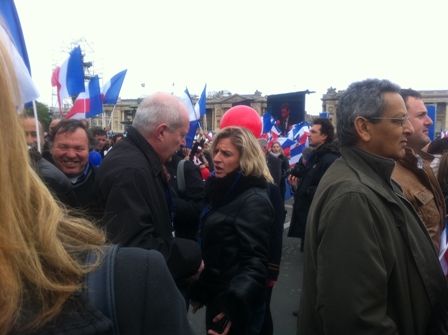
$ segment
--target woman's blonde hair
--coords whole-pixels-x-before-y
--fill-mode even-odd
[[[72,217],[55,201],[50,192],[30,167],[24,132],[20,125],[16,109],[19,93],[18,86],[7,43],[4,39],[0,39],[0,195],[0,335],[15,331],[37,329],[57,315],[69,297],[81,288],[83,277],[93,267],[84,265],[83,258],[87,251],[91,250],[100,255],[102,246],[105,241],[104,234],[84,219]]]
[[[214,137],[211,149],[213,156],[217,145],[222,139],[228,138],[237,149],[240,155],[240,168],[243,174],[247,176],[253,176],[264,177],[267,181],[272,183],[273,181],[266,162],[266,158],[257,140],[251,132],[244,128],[240,127],[232,127],[234,126],[221,129]]]

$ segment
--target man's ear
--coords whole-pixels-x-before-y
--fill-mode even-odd
[[[358,116],[357,118],[356,116],[354,123],[355,129],[361,141],[365,143],[370,142],[371,138],[371,135],[372,125],[366,118]]]
[[[168,128],[167,124],[163,123],[159,125],[158,125],[155,130],[155,135],[158,140],[162,140],[164,137],[165,133],[168,129]]]

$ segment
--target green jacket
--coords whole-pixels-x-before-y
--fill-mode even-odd
[[[410,204],[404,198],[397,184],[390,180],[395,161],[370,154],[355,148],[342,148],[342,157],[333,164],[321,180],[312,203],[307,223],[303,287],[299,319],[298,334],[348,334],[400,334],[404,335],[447,334],[447,305],[448,289],[436,254],[427,231]]]

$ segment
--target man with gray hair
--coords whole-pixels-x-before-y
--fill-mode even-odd
[[[172,215],[174,211],[172,199],[168,184],[168,174],[164,165],[173,154],[184,144],[189,125],[188,113],[186,107],[180,99],[167,93],[157,93],[142,100],[138,108],[132,125],[127,132],[127,137],[115,145],[113,150],[106,155],[98,173],[97,183],[100,199],[104,209],[103,221],[110,241],[124,246],[158,250],[164,255],[174,279],[178,282],[195,275],[201,266],[201,255],[199,245],[193,241],[173,237]]]
[[[396,161],[404,156],[409,136],[414,132],[408,117],[406,107],[397,85],[385,80],[370,79],[351,84],[341,96],[337,110],[337,130],[342,156],[330,166],[320,182],[313,199],[308,217],[305,244],[304,276],[298,327],[298,334],[411,334],[415,335],[434,334],[447,334],[448,327],[447,306],[448,288],[430,238],[420,218],[403,196],[400,187],[390,178]]]

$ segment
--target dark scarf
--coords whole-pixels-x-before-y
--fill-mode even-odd
[[[221,178],[219,178],[212,174],[207,180],[205,188],[207,200],[211,207],[218,207],[227,203],[228,203],[247,190],[253,187],[267,188],[267,183],[264,177],[252,176],[244,176],[240,170],[237,170]]]

